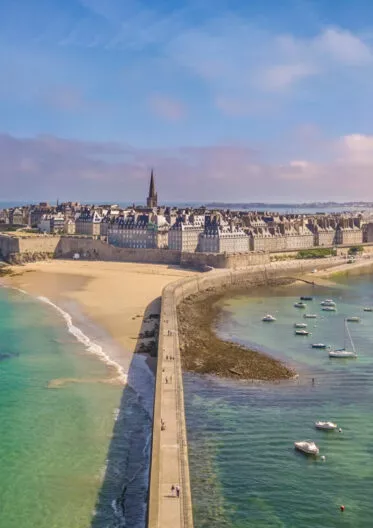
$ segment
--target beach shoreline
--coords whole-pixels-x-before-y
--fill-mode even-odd
[[[127,376],[134,359],[138,363],[142,361],[154,374],[156,369],[156,360],[155,356],[157,332],[161,302],[160,298],[163,287],[169,283],[184,277],[191,276],[194,272],[159,265],[88,261],[52,260],[7,267],[0,280],[2,285],[16,289],[48,304],[64,318],[71,333],[81,333],[92,342],[85,347],[100,347],[103,352],[96,355],[108,365],[108,379],[100,381],[124,384],[127,380]],[[51,380],[51,387],[63,386],[63,380]],[[84,343],[84,338],[76,337]],[[72,332],[71,325],[76,329]],[[65,380],[71,382],[80,380]]]

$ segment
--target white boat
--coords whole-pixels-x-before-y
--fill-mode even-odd
[[[322,309],[323,311],[327,311],[334,312],[336,311],[336,307],[335,306],[327,305],[325,306],[323,306]]]
[[[315,443],[316,442],[310,441],[305,441],[307,440],[303,441],[294,442],[294,445],[296,449],[306,454],[313,455],[318,455],[319,453],[319,449]]]
[[[357,354],[351,351],[350,351],[343,349],[336,349],[338,350],[333,350],[329,352],[329,357],[332,358],[357,358]]]
[[[313,347],[311,348],[320,349],[324,349],[328,348],[328,345],[327,345],[323,343],[315,343],[311,345]]]
[[[295,334],[298,335],[307,336],[309,335],[309,331],[302,329],[298,329],[300,330],[295,330]]]
[[[294,307],[298,308],[302,308],[302,309],[306,308],[307,305],[303,302],[301,301],[296,303],[295,302]]]
[[[368,312],[373,312],[373,308],[371,307],[365,307],[364,306],[363,311]]]
[[[262,321],[267,322],[272,322],[276,321],[276,318],[273,316],[269,314],[268,314],[262,318]]]
[[[327,299],[325,300],[320,303],[322,307],[323,306],[336,306],[336,303],[331,299]]]
[[[318,429],[329,431],[329,430],[333,430],[337,429],[337,424],[334,423],[330,421],[316,421],[315,423],[315,427]]]
[[[305,323],[295,323],[294,326],[296,328],[307,328],[307,324]]]
[[[357,355],[354,344],[352,340],[351,336],[346,320],[345,321],[344,342],[344,347],[340,349],[337,349],[329,351],[329,357],[332,358],[357,358]],[[348,335],[350,342],[352,350],[348,350],[346,347],[346,334]]]
[[[304,314],[303,317],[305,318],[316,319],[317,317],[317,315],[315,314]]]
[[[360,322],[360,318],[356,316],[354,316],[346,318],[346,321],[349,322]]]

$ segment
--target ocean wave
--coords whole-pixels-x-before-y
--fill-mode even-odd
[[[77,327],[73,324],[71,315],[55,304],[48,298],[43,296],[38,296],[37,299],[42,302],[51,306],[64,318],[69,332],[81,343],[85,346],[88,351],[98,357],[108,365],[112,367],[117,371],[119,380],[123,383],[127,383],[127,375],[119,364],[111,359],[103,350],[101,346],[91,340],[87,335],[83,333],[81,329]]]

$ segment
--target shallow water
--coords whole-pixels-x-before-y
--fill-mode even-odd
[[[91,343],[86,334],[67,327],[68,320],[62,313],[46,303],[10,289],[0,288],[0,526],[6,528],[113,528],[123,526],[143,527],[145,522],[145,507],[149,449],[150,417],[139,394],[130,387],[101,383],[113,376],[113,369],[109,370],[98,345]],[[130,370],[132,381],[136,386],[139,370],[146,379],[147,370],[140,364]],[[54,388],[48,388],[51,380],[75,380]],[[106,344],[101,343],[104,354]]]
[[[208,379],[189,374],[185,376],[185,394],[195,528],[290,527],[294,528],[329,527],[371,527],[371,498],[373,494],[373,421],[373,313],[363,312],[362,306],[373,305],[373,284],[371,276],[366,275],[341,281],[338,289],[312,289],[308,286],[258,290],[249,297],[239,297],[223,302],[224,313],[218,325],[218,331],[223,336],[251,346],[257,346],[286,361],[300,373],[300,380],[275,384],[262,384]],[[348,324],[359,356],[357,360],[330,360],[326,350],[311,349],[311,343],[322,341],[333,346],[344,346],[344,316],[361,315],[362,323]],[[326,460],[308,459],[294,451],[293,441],[309,439],[315,440]],[[303,319],[303,311],[292,306],[302,294],[316,295],[315,300],[308,303],[307,311],[316,313],[320,316],[316,321]],[[313,424],[318,419],[335,420],[344,431],[327,433],[315,430]],[[321,313],[319,301],[331,297],[337,301],[338,313]],[[312,337],[294,336],[294,322],[308,322]],[[277,323],[263,324],[261,319],[267,312],[277,316]],[[338,508],[342,503],[346,508],[342,514]],[[310,381],[315,377],[315,387]]]

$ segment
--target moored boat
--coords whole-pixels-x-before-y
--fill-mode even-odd
[[[296,303],[295,302],[294,307],[299,308],[305,309],[307,305],[303,302],[301,301]]]
[[[337,424],[334,423],[330,421],[316,421],[315,424],[315,426],[317,429],[329,431],[337,429]]]
[[[331,350],[329,353],[329,357],[332,358],[342,358],[340,359],[347,358],[345,359],[352,358],[357,358],[357,354],[355,352],[346,350],[344,349],[339,349],[337,350]]]
[[[345,319],[344,326],[344,347],[340,349],[337,349],[329,351],[329,357],[332,358],[357,358],[357,354],[355,348],[347,323]],[[346,334],[348,335],[352,350],[348,350],[346,347]]]
[[[303,315],[304,318],[315,319],[317,318],[317,315],[315,314],[307,314],[307,313]]]
[[[296,328],[307,328],[307,324],[305,323],[295,323],[294,326]]]
[[[319,304],[322,306],[334,306],[337,304],[331,299],[327,299],[323,301]]]
[[[295,335],[309,336],[307,335],[309,335],[309,331],[302,329],[298,329],[300,330],[295,330]]]
[[[334,312],[336,311],[336,307],[331,305],[326,305],[322,307],[322,310],[325,311]]]
[[[371,307],[364,307],[363,310],[365,312],[373,312],[373,308]]]
[[[313,347],[311,348],[320,349],[324,349],[328,348],[328,345],[327,345],[323,343],[315,343],[311,345]]]
[[[308,455],[318,455],[319,453],[319,449],[315,443],[316,442],[304,440],[306,441],[302,441],[294,442],[294,445],[297,450],[302,452]]]
[[[352,317],[347,317],[346,320],[348,322],[360,322],[360,318],[356,316],[350,316]]]
[[[301,296],[300,299],[302,301],[312,301],[313,299],[313,297],[311,296]]]
[[[276,318],[270,314],[268,314],[262,318],[262,321],[265,322],[272,322],[276,321]]]

